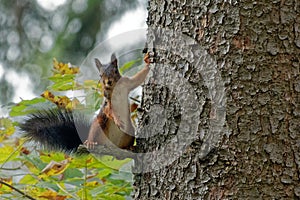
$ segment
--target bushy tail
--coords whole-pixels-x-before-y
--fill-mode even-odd
[[[72,151],[76,150],[79,145],[82,144],[82,141],[85,141],[87,137],[90,125],[89,121],[82,115],[78,114],[73,114],[72,112],[59,109],[54,109],[52,110],[43,110],[29,116],[29,117],[24,123],[20,125],[21,130],[25,131],[25,136],[30,140],[36,141],[42,145],[45,149],[50,150],[57,150]]]

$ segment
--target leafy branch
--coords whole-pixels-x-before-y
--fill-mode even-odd
[[[99,157],[95,157],[90,154],[80,155],[70,155],[63,153],[39,151],[36,145],[25,143],[19,134],[15,134],[17,129],[18,123],[13,121],[14,117],[26,115],[37,111],[41,108],[61,107],[65,109],[78,109],[82,110],[89,109],[96,110],[100,108],[102,94],[100,88],[99,80],[86,80],[82,83],[76,82],[76,77],[80,72],[79,68],[70,64],[61,63],[54,60],[52,74],[49,78],[52,82],[40,96],[30,100],[24,100],[12,106],[10,110],[10,118],[0,118],[0,168],[5,170],[0,170],[0,185],[6,186],[1,188],[0,195],[9,199],[15,199],[19,197],[10,191],[13,190],[29,199],[41,198],[52,199],[77,199],[81,198],[90,199],[125,199],[126,194],[128,196],[132,190],[132,179],[119,172],[119,169],[131,160],[126,158],[133,158],[134,154],[127,151],[116,153],[113,149],[105,148],[100,155],[112,155],[119,159],[112,159],[106,156]],[[75,97],[71,98],[63,94],[75,90],[82,90],[84,95],[80,101]],[[128,70],[135,62],[131,62],[124,65],[122,70]],[[25,185],[24,190],[17,189],[20,185]],[[23,172],[21,173],[5,173],[6,169],[10,172]],[[6,166],[19,166],[10,168]],[[14,175],[19,178],[13,179]],[[120,178],[116,181],[114,177]]]

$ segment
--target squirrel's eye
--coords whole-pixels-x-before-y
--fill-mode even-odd
[[[112,83],[111,79],[110,81],[109,79],[107,82],[108,85],[111,85]]]

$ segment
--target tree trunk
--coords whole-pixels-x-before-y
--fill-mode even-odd
[[[140,153],[134,169],[135,174],[135,199],[293,199],[300,198],[300,64],[300,4],[299,0],[249,1],[226,0],[222,1],[198,0],[194,1],[188,0],[150,0],[148,8],[149,13],[148,22],[148,45],[155,48],[156,58],[149,78],[144,86],[142,108],[139,114],[139,126],[137,144]]]

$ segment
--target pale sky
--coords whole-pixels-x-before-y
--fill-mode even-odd
[[[42,7],[47,10],[52,11],[56,10],[58,6],[62,5],[66,3],[66,0],[37,0],[38,4]]]

